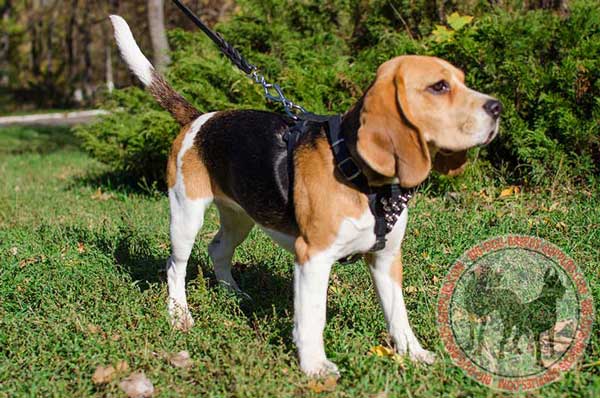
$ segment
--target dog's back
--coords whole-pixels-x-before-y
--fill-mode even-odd
[[[250,110],[219,111],[205,118],[193,134],[193,141],[186,144],[194,147],[189,156],[196,157],[185,167],[193,167],[198,160],[211,176],[211,183],[227,197],[243,208],[250,217],[264,227],[287,232],[293,232],[296,226],[293,204],[290,198],[290,176],[287,144],[284,139],[284,133],[291,122],[291,118],[272,112]],[[184,127],[184,131],[194,130],[192,123],[200,117],[201,113],[171,87],[154,68],[138,47],[128,25],[121,17],[113,15],[111,20],[115,29],[115,37],[123,58],[130,68],[160,105],[169,112]],[[173,175],[169,185],[174,185],[178,158],[186,133],[179,139],[175,140],[172,151],[172,171],[167,173]],[[202,174],[199,168],[195,173]]]
[[[265,227],[277,230],[284,230],[295,224],[293,213],[293,204],[290,198],[289,163],[284,133],[288,126],[288,120],[284,116],[270,112],[247,110],[219,112],[205,123],[196,135],[195,142],[200,156],[212,178],[226,196],[232,199],[240,206],[257,222]]]

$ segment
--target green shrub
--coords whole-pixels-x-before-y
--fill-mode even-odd
[[[386,1],[331,0],[327,1],[243,0],[237,15],[216,27],[272,80],[280,83],[289,97],[315,113],[343,112],[357,100],[373,78],[378,65],[393,56],[412,53],[435,55],[446,59],[465,70],[469,86],[501,98],[505,108],[501,125],[501,136],[489,146],[478,151],[476,167],[458,182],[490,175],[503,181],[540,185],[570,179],[576,181],[593,181],[600,168],[600,8],[595,2],[575,1],[567,18],[545,11],[511,13],[497,9],[477,17],[469,24],[445,38],[430,32],[434,27],[430,20],[408,30],[394,14],[399,8]],[[96,124],[77,129],[85,147],[94,157],[134,176],[160,179],[171,142],[178,130],[176,124],[140,88],[128,88],[116,92],[106,105],[113,113]],[[270,108],[263,100],[261,89],[234,68],[202,34],[174,30],[170,35],[173,62],[167,76],[171,83],[202,111],[237,108]],[[439,184],[455,184],[436,177]]]

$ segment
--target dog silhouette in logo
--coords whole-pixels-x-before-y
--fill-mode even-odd
[[[541,335],[548,330],[552,353],[554,349],[554,327],[557,321],[557,305],[567,289],[562,283],[558,274],[551,268],[546,269],[544,276],[544,283],[540,295],[535,299],[529,302],[523,303],[515,292],[510,289],[501,287],[502,271],[493,271],[489,265],[482,265],[474,270],[471,277],[466,281],[464,309],[469,313],[469,340],[466,348],[472,348],[477,352],[481,351],[485,329],[492,316],[498,316],[502,322],[502,338],[500,344],[500,357],[502,357],[508,341],[510,337],[513,349],[517,349],[520,338],[525,336],[534,343],[537,364],[543,366],[541,359]]]
[[[502,276],[500,272],[494,272],[489,265],[483,265],[476,268],[469,279],[467,279],[465,286],[465,300],[464,307],[469,315],[469,340],[467,343],[467,348],[472,348],[476,351],[481,350],[484,332],[491,315],[496,309],[496,295],[495,291],[499,289],[500,283]]]
[[[516,349],[520,338],[525,335],[529,340],[533,339],[537,364],[544,367],[541,357],[541,335],[548,330],[552,356],[554,352],[554,327],[557,322],[557,309],[558,303],[565,293],[566,289],[556,271],[549,267],[544,273],[544,283],[540,295],[530,302],[522,303],[515,293],[509,294],[509,289],[500,289],[505,292],[496,302],[496,309],[503,325],[502,338],[500,345],[501,356],[510,337],[513,349]]]

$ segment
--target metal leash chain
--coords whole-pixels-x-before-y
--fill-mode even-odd
[[[304,108],[294,103],[284,96],[282,89],[278,84],[268,83],[263,75],[258,72],[258,68],[244,59],[242,55],[218,33],[213,31],[209,28],[186,6],[178,0],[172,0],[181,10],[185,14],[218,46],[222,53],[228,57],[234,64],[256,83],[260,84],[263,88],[266,99],[273,102],[282,104],[287,115],[296,121],[298,118],[297,113],[303,114],[308,112]]]
[[[262,74],[258,73],[258,69],[256,67],[248,76],[255,81],[254,82],[262,85],[265,97],[270,101],[277,102],[282,104],[287,115],[297,121],[298,118],[295,112],[296,111],[302,114],[307,112],[304,108],[299,105],[295,104],[290,100],[285,97],[280,86],[279,85],[266,82],[265,78]]]

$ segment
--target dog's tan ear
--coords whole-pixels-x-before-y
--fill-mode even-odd
[[[433,164],[433,168],[437,171],[443,174],[450,176],[455,176],[461,174],[464,170],[466,166],[467,160],[467,150],[458,152],[446,153],[438,152],[435,157]]]
[[[412,120],[405,82],[401,58],[396,58],[381,65],[378,70],[376,80],[370,88],[364,98],[360,118],[360,127],[358,131],[357,150],[362,159],[376,172],[387,177],[397,177],[401,186],[406,187],[416,186],[426,178],[431,168],[431,161],[427,145],[422,134]]]

